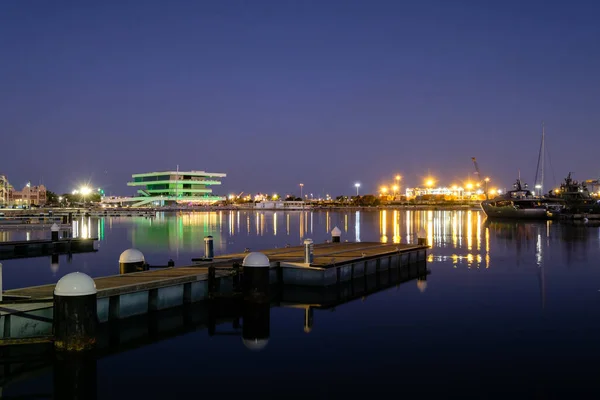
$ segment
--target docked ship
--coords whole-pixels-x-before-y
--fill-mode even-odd
[[[482,202],[481,206],[486,215],[490,218],[525,219],[548,219],[561,213],[565,207],[565,201],[559,198],[553,198],[537,197],[528,189],[526,184],[522,184],[521,180],[518,178],[514,185],[514,190],[509,191],[502,195]]]
[[[548,193],[548,199],[564,201],[565,205],[564,211],[562,212],[565,216],[575,218],[600,218],[600,200],[592,196],[585,183],[572,179],[570,172],[559,188]]]

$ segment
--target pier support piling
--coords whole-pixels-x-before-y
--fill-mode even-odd
[[[120,274],[125,274],[129,273],[134,272],[144,271],[148,269],[146,264],[144,255],[139,250],[131,248],[126,250],[120,255],[119,260],[119,264]]]
[[[252,252],[245,257],[243,261],[244,297],[247,299],[257,301],[268,301],[269,289],[269,272],[270,262],[267,256],[258,252]]]
[[[97,316],[97,292],[94,280],[86,274],[75,272],[66,275],[58,281],[54,290],[54,306],[53,331],[55,338],[55,350],[72,352],[85,351],[94,348],[96,341],[96,333],[98,321]]]
[[[340,243],[341,239],[341,230],[336,226],[331,232],[332,242],[335,243]]]
[[[59,226],[55,223],[51,226],[51,238],[52,242],[57,242],[59,239],[59,230],[60,230]]]

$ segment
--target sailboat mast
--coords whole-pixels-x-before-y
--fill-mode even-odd
[[[542,122],[542,135],[541,156],[541,175],[540,190],[540,194],[543,195],[544,193],[544,172],[545,152],[546,152],[545,147],[545,125],[543,121]]]

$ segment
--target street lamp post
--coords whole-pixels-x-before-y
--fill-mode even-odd
[[[355,183],[355,185],[354,185],[356,189],[356,195],[358,198],[359,194],[359,189],[361,185],[359,184],[361,183]]]
[[[301,199],[303,199],[303,188],[304,184],[302,183],[299,184],[301,191]]]
[[[489,199],[488,192],[488,183],[490,180],[489,176],[488,178],[487,176],[484,180],[485,183],[484,186],[486,200]]]

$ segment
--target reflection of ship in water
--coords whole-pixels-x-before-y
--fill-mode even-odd
[[[97,348],[92,352],[85,354],[58,354],[52,351],[52,344],[42,344],[4,347],[0,348],[3,366],[0,370],[0,390],[8,396],[12,383],[45,374],[50,366],[54,378],[52,387],[43,388],[44,384],[36,385],[30,389],[35,396],[21,398],[96,398],[97,380],[97,360],[186,334],[204,330],[214,338],[220,337],[224,340],[240,340],[240,344],[253,351],[261,350],[266,347],[270,338],[271,311],[272,307],[299,308],[304,310],[304,331],[309,332],[314,328],[314,310],[334,310],[354,300],[360,299],[413,280],[417,280],[417,287],[423,292],[428,273],[425,261],[398,269],[391,269],[328,288],[315,288],[284,286],[272,289],[272,302],[251,302],[233,298],[224,298],[196,303],[119,320],[110,321],[99,326]]]

